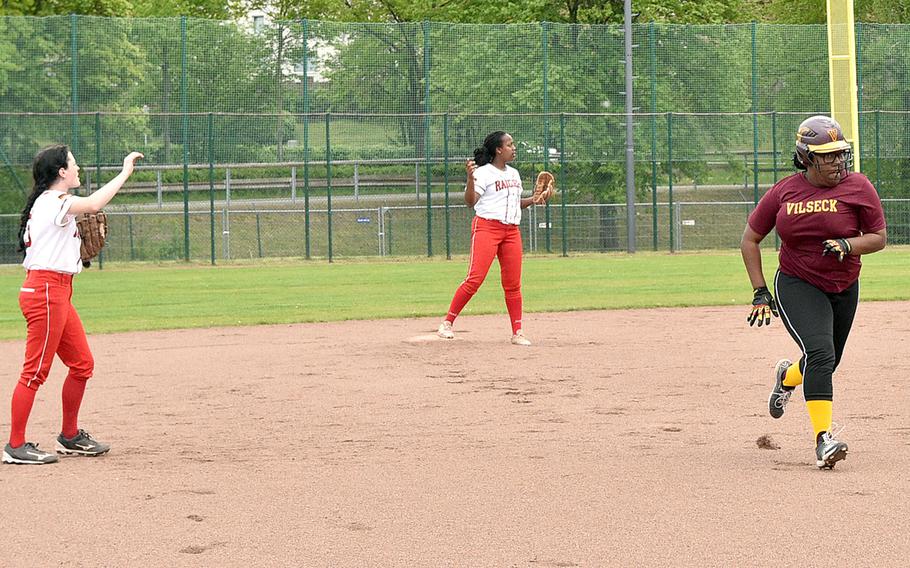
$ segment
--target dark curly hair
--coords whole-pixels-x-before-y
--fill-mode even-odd
[[[507,133],[503,131],[496,131],[487,135],[483,142],[483,145],[474,150],[474,160],[477,167],[482,166],[492,162],[496,154],[496,149],[502,146],[503,140]]]

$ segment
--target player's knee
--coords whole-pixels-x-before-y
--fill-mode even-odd
[[[833,399],[833,393],[831,388],[812,391],[804,389],[804,397],[807,402],[815,400],[832,401]]]
[[[512,296],[520,295],[521,284],[521,280],[520,276],[518,277],[503,275],[502,280],[502,287],[507,297]]]
[[[817,348],[808,350],[806,354],[806,363],[807,371],[813,371],[827,373],[833,372],[835,365],[835,355],[833,347],[827,346]]]
[[[463,291],[473,296],[478,291],[481,284],[482,284],[482,280],[477,280],[467,279],[462,283],[461,287]]]
[[[73,378],[79,380],[87,380],[92,377],[94,369],[94,358],[90,355],[69,366],[69,375]]]
[[[46,374],[43,375],[39,373],[39,374],[20,375],[19,382],[28,388],[37,391],[41,385],[43,385],[46,379]]]
[[[803,387],[806,400],[830,400],[833,391],[832,382],[832,376],[835,366],[835,356],[832,348],[823,347],[808,350],[806,354],[806,362]]]

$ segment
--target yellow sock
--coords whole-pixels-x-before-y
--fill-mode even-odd
[[[819,433],[825,431],[830,431],[832,423],[833,405],[832,401],[822,400],[809,400],[806,404],[815,434],[816,440]]]
[[[784,380],[782,382],[783,386],[790,387],[796,387],[803,383],[803,377],[800,371],[798,362],[796,362],[787,369]]]

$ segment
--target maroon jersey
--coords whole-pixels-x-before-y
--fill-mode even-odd
[[[835,238],[848,238],[885,229],[886,223],[880,200],[872,184],[862,173],[851,173],[835,187],[829,188],[816,187],[808,182],[801,172],[777,182],[761,199],[747,222],[756,233],[765,236],[775,227],[781,240],[779,263],[782,272],[799,278],[826,292],[838,293],[852,285],[859,277],[861,262],[859,256],[849,255],[840,263],[834,255],[823,256],[823,240]]]

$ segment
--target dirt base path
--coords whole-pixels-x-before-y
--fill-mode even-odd
[[[775,359],[799,355],[779,321],[761,331],[747,328],[743,307],[529,314],[525,321],[533,348],[510,346],[506,316],[465,316],[457,322],[454,342],[434,338],[436,320],[420,319],[136,333],[90,337],[98,365],[84,402],[81,425],[114,447],[102,458],[67,458],[52,466],[0,466],[0,499],[7,552],[0,558],[2,566],[530,566],[905,566],[910,554],[910,419],[909,304],[862,303],[844,361],[835,378],[835,420],[847,425],[841,437],[850,444],[849,457],[830,472],[815,469],[811,426],[799,393],[779,421],[768,417],[766,403]],[[39,391],[27,438],[51,449],[59,426],[62,365],[56,361],[50,381]],[[8,401],[22,357],[23,342],[0,342],[0,372],[5,379],[0,427],[4,441],[9,432]],[[761,449],[756,441],[765,434],[778,449]]]

